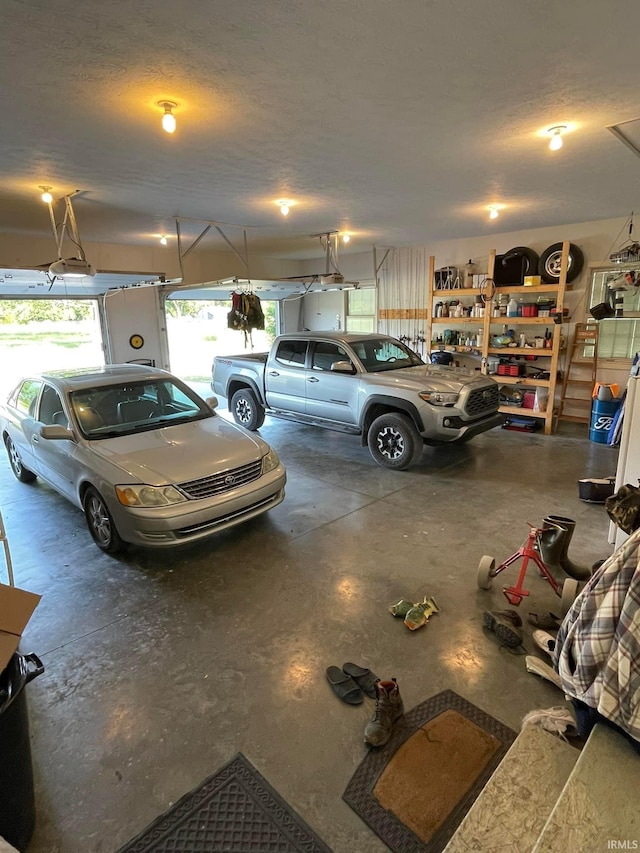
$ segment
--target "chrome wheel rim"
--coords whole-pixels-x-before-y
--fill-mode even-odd
[[[98,543],[103,546],[109,546],[111,539],[111,523],[106,508],[100,499],[92,495],[87,504],[87,515],[95,538]]]
[[[386,427],[379,431],[376,438],[377,448],[381,456],[391,460],[397,460],[405,453],[405,445],[404,436],[397,430],[391,427]]]
[[[8,453],[11,466],[15,474],[19,476],[22,471],[22,464],[16,448],[13,442],[8,438],[7,447]]]

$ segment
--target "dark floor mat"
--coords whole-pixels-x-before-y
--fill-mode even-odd
[[[442,851],[516,737],[516,733],[452,691],[444,691],[409,711],[396,727],[387,745],[366,755],[348,784],[342,798],[395,853],[438,853]]]
[[[320,853],[332,852],[268,783],[242,754],[238,753],[235,757],[153,822],[146,829],[118,851],[118,853],[223,853]]]

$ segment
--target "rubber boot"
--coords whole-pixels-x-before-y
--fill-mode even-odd
[[[547,519],[545,519],[542,530],[538,538],[540,556],[548,569],[553,574],[557,574],[563,571],[560,561],[561,556],[567,531],[563,528],[554,524],[547,523]]]
[[[558,562],[565,573],[576,580],[587,580],[591,575],[591,571],[588,567],[579,565],[572,562],[568,556],[568,550],[575,528],[576,524],[575,520],[560,516],[551,515],[544,518],[543,523],[543,528],[552,527],[556,525],[560,527],[564,530],[564,534],[561,538],[561,548]]]
[[[394,725],[404,714],[403,703],[395,677],[390,680],[378,680],[375,685],[376,693],[376,707],[374,717],[366,726],[364,732],[364,739],[367,744],[374,747],[382,746],[388,742]]]

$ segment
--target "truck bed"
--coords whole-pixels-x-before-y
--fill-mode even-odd
[[[243,361],[266,364],[269,354],[268,352],[261,352],[263,353],[242,354],[234,355],[216,356],[217,359],[224,361]]]

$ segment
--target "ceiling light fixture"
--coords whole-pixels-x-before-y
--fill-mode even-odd
[[[172,101],[160,101],[157,105],[165,110],[162,119],[162,128],[168,133],[174,133],[176,126],[176,119],[172,111],[173,109],[177,108],[178,104]]]
[[[166,245],[167,245],[167,237],[163,235],[163,236],[160,237],[160,242],[163,246]]]
[[[52,187],[48,186],[38,186],[42,191],[41,200],[47,204],[51,204],[53,200],[53,197],[50,191]]]
[[[349,234],[348,233],[344,233],[342,236],[342,240],[345,244],[349,243],[351,238]]]
[[[560,149],[563,145],[563,141],[562,136],[568,129],[566,125],[559,125],[551,127],[547,130],[547,134],[551,137],[549,145],[550,150],[555,151]]]
[[[288,203],[283,201],[279,202],[278,203],[280,207],[280,211],[283,216],[287,216],[288,215],[290,211],[290,207]]]
[[[492,219],[497,219],[499,215],[499,206],[497,205],[490,205],[488,206],[489,214],[489,218]]]

